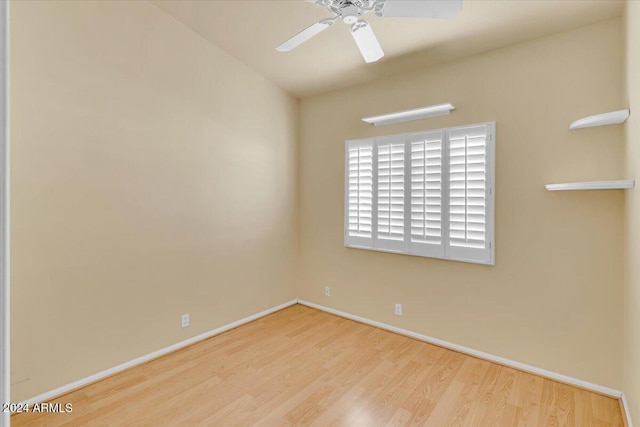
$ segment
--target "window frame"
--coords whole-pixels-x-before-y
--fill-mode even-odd
[[[487,265],[495,265],[495,158],[496,128],[495,121],[491,121],[460,126],[350,140],[345,141],[345,159],[344,172],[345,176],[344,199],[344,246],[348,248],[360,249],[471,263]],[[450,136],[452,132],[483,126],[486,130],[485,171],[485,248],[468,248],[450,245],[450,220],[449,211],[450,195],[449,172]],[[416,243],[411,241],[411,144],[427,135],[432,135],[440,132],[442,136],[441,169],[441,228],[442,232],[440,244]],[[380,243],[378,236],[378,147],[380,143],[395,143],[404,142],[404,218],[405,230],[401,244]],[[361,237],[349,236],[349,144],[371,144],[373,156],[373,177],[371,237]]]

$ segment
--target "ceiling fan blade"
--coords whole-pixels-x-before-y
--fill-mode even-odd
[[[276,47],[276,50],[283,52],[289,51],[293,49],[308,40],[321,32],[335,23],[335,18],[327,18],[329,19],[324,19],[308,27],[295,35],[283,43]]]
[[[445,19],[450,19],[455,18],[462,9],[462,0],[386,0],[382,9],[382,16],[387,17],[405,17]]]
[[[375,62],[384,56],[384,53],[369,23],[363,20],[358,20],[351,28],[351,33],[362,55],[367,63]]]

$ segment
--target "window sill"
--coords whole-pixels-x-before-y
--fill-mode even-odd
[[[476,264],[490,266],[495,266],[495,261],[493,255],[491,261],[483,261],[472,259],[467,259],[448,257],[430,256],[426,256],[419,254],[401,251],[397,251],[385,249],[372,248],[363,246],[344,244],[344,248],[356,249],[377,252],[387,253],[401,255],[406,255],[423,258],[459,262]]]

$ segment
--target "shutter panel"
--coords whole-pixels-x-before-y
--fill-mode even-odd
[[[442,185],[443,131],[437,131],[412,136],[409,143],[410,152],[410,231],[409,252],[429,256],[444,256],[443,235],[442,236],[443,196]]]
[[[482,125],[454,129],[449,132],[448,165],[449,188],[448,215],[449,224],[447,256],[452,258],[487,262],[491,261],[491,251],[489,235],[489,216],[490,196],[489,192],[490,184],[488,172],[489,149],[489,143],[492,136],[492,126],[486,125]]]
[[[373,243],[372,233],[373,215],[373,143],[369,140],[363,141],[348,141],[346,145],[346,192],[345,202],[348,206],[345,210],[345,245],[372,247]]]
[[[405,148],[404,137],[395,137],[378,140],[377,145],[377,224],[376,248],[403,251],[405,247],[404,239],[405,231],[404,211],[405,197]]]

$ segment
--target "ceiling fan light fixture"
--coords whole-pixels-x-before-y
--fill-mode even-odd
[[[340,13],[341,11],[341,17],[344,23],[349,24],[353,24],[357,22],[360,11],[358,7],[352,4],[350,4],[341,8]]]

